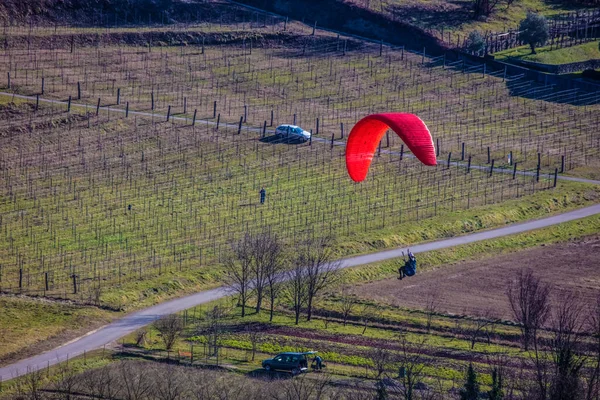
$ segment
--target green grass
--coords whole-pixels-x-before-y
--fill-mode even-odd
[[[530,46],[523,46],[496,53],[494,53],[495,58],[499,60],[507,60],[511,58],[547,64],[557,65],[585,61],[595,59],[600,59],[599,41],[596,41],[565,48],[552,50],[550,46],[546,46],[536,49],[537,54],[531,54]]]
[[[90,326],[94,324],[103,323],[119,315],[93,307],[85,307],[48,301],[42,299],[36,300],[23,298],[5,297],[0,297],[0,343],[0,361],[13,353],[17,353],[30,346],[59,337],[69,338],[66,333]],[[60,340],[56,345],[63,344]]]

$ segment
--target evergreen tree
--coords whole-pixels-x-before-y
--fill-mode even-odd
[[[492,369],[492,382],[491,389],[488,394],[490,400],[503,400],[504,396],[504,393],[502,389],[503,384],[502,381],[502,376],[498,372],[497,368]]]
[[[376,399],[379,400],[388,400],[389,397],[385,383],[381,379],[377,381],[376,386]]]
[[[530,12],[525,19],[521,21],[519,29],[520,29],[520,39],[524,42],[530,45],[532,54],[536,54],[536,47],[544,45],[549,37],[549,28],[547,20],[544,16]]]
[[[480,392],[479,389],[479,385],[477,381],[477,376],[471,363],[467,371],[466,381],[463,388],[460,392],[460,396],[461,400],[478,400]]]

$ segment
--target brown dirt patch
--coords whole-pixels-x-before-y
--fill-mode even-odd
[[[553,291],[555,300],[566,292],[577,294],[582,301],[588,304],[593,304],[600,293],[600,236],[594,236],[578,242],[569,242],[522,251],[486,259],[450,265],[436,270],[424,272],[403,280],[391,279],[367,283],[351,289],[358,296],[401,307],[421,309],[425,307],[427,297],[434,293],[439,297],[439,311],[447,313],[474,315],[482,315],[491,308],[499,317],[511,319],[511,311],[505,291],[508,285],[522,267],[530,268],[546,282],[550,283],[557,288]]]

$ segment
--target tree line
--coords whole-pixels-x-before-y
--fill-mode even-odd
[[[332,249],[333,237],[304,237],[291,248],[287,248],[278,236],[269,232],[256,234],[246,233],[242,238],[231,245],[231,250],[225,259],[223,281],[226,288],[237,297],[243,318],[246,314],[246,308],[250,300],[254,300],[255,313],[259,313],[265,301],[269,303],[270,322],[273,318],[274,309],[279,301],[285,301],[293,310],[298,325],[301,314],[305,311],[307,321],[311,320],[315,299],[324,289],[337,281],[340,262],[334,260],[335,255]]]

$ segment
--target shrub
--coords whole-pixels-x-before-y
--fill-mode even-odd
[[[485,49],[485,39],[479,31],[475,30],[469,33],[467,40],[467,44],[466,48],[470,53],[477,54],[481,52]]]

